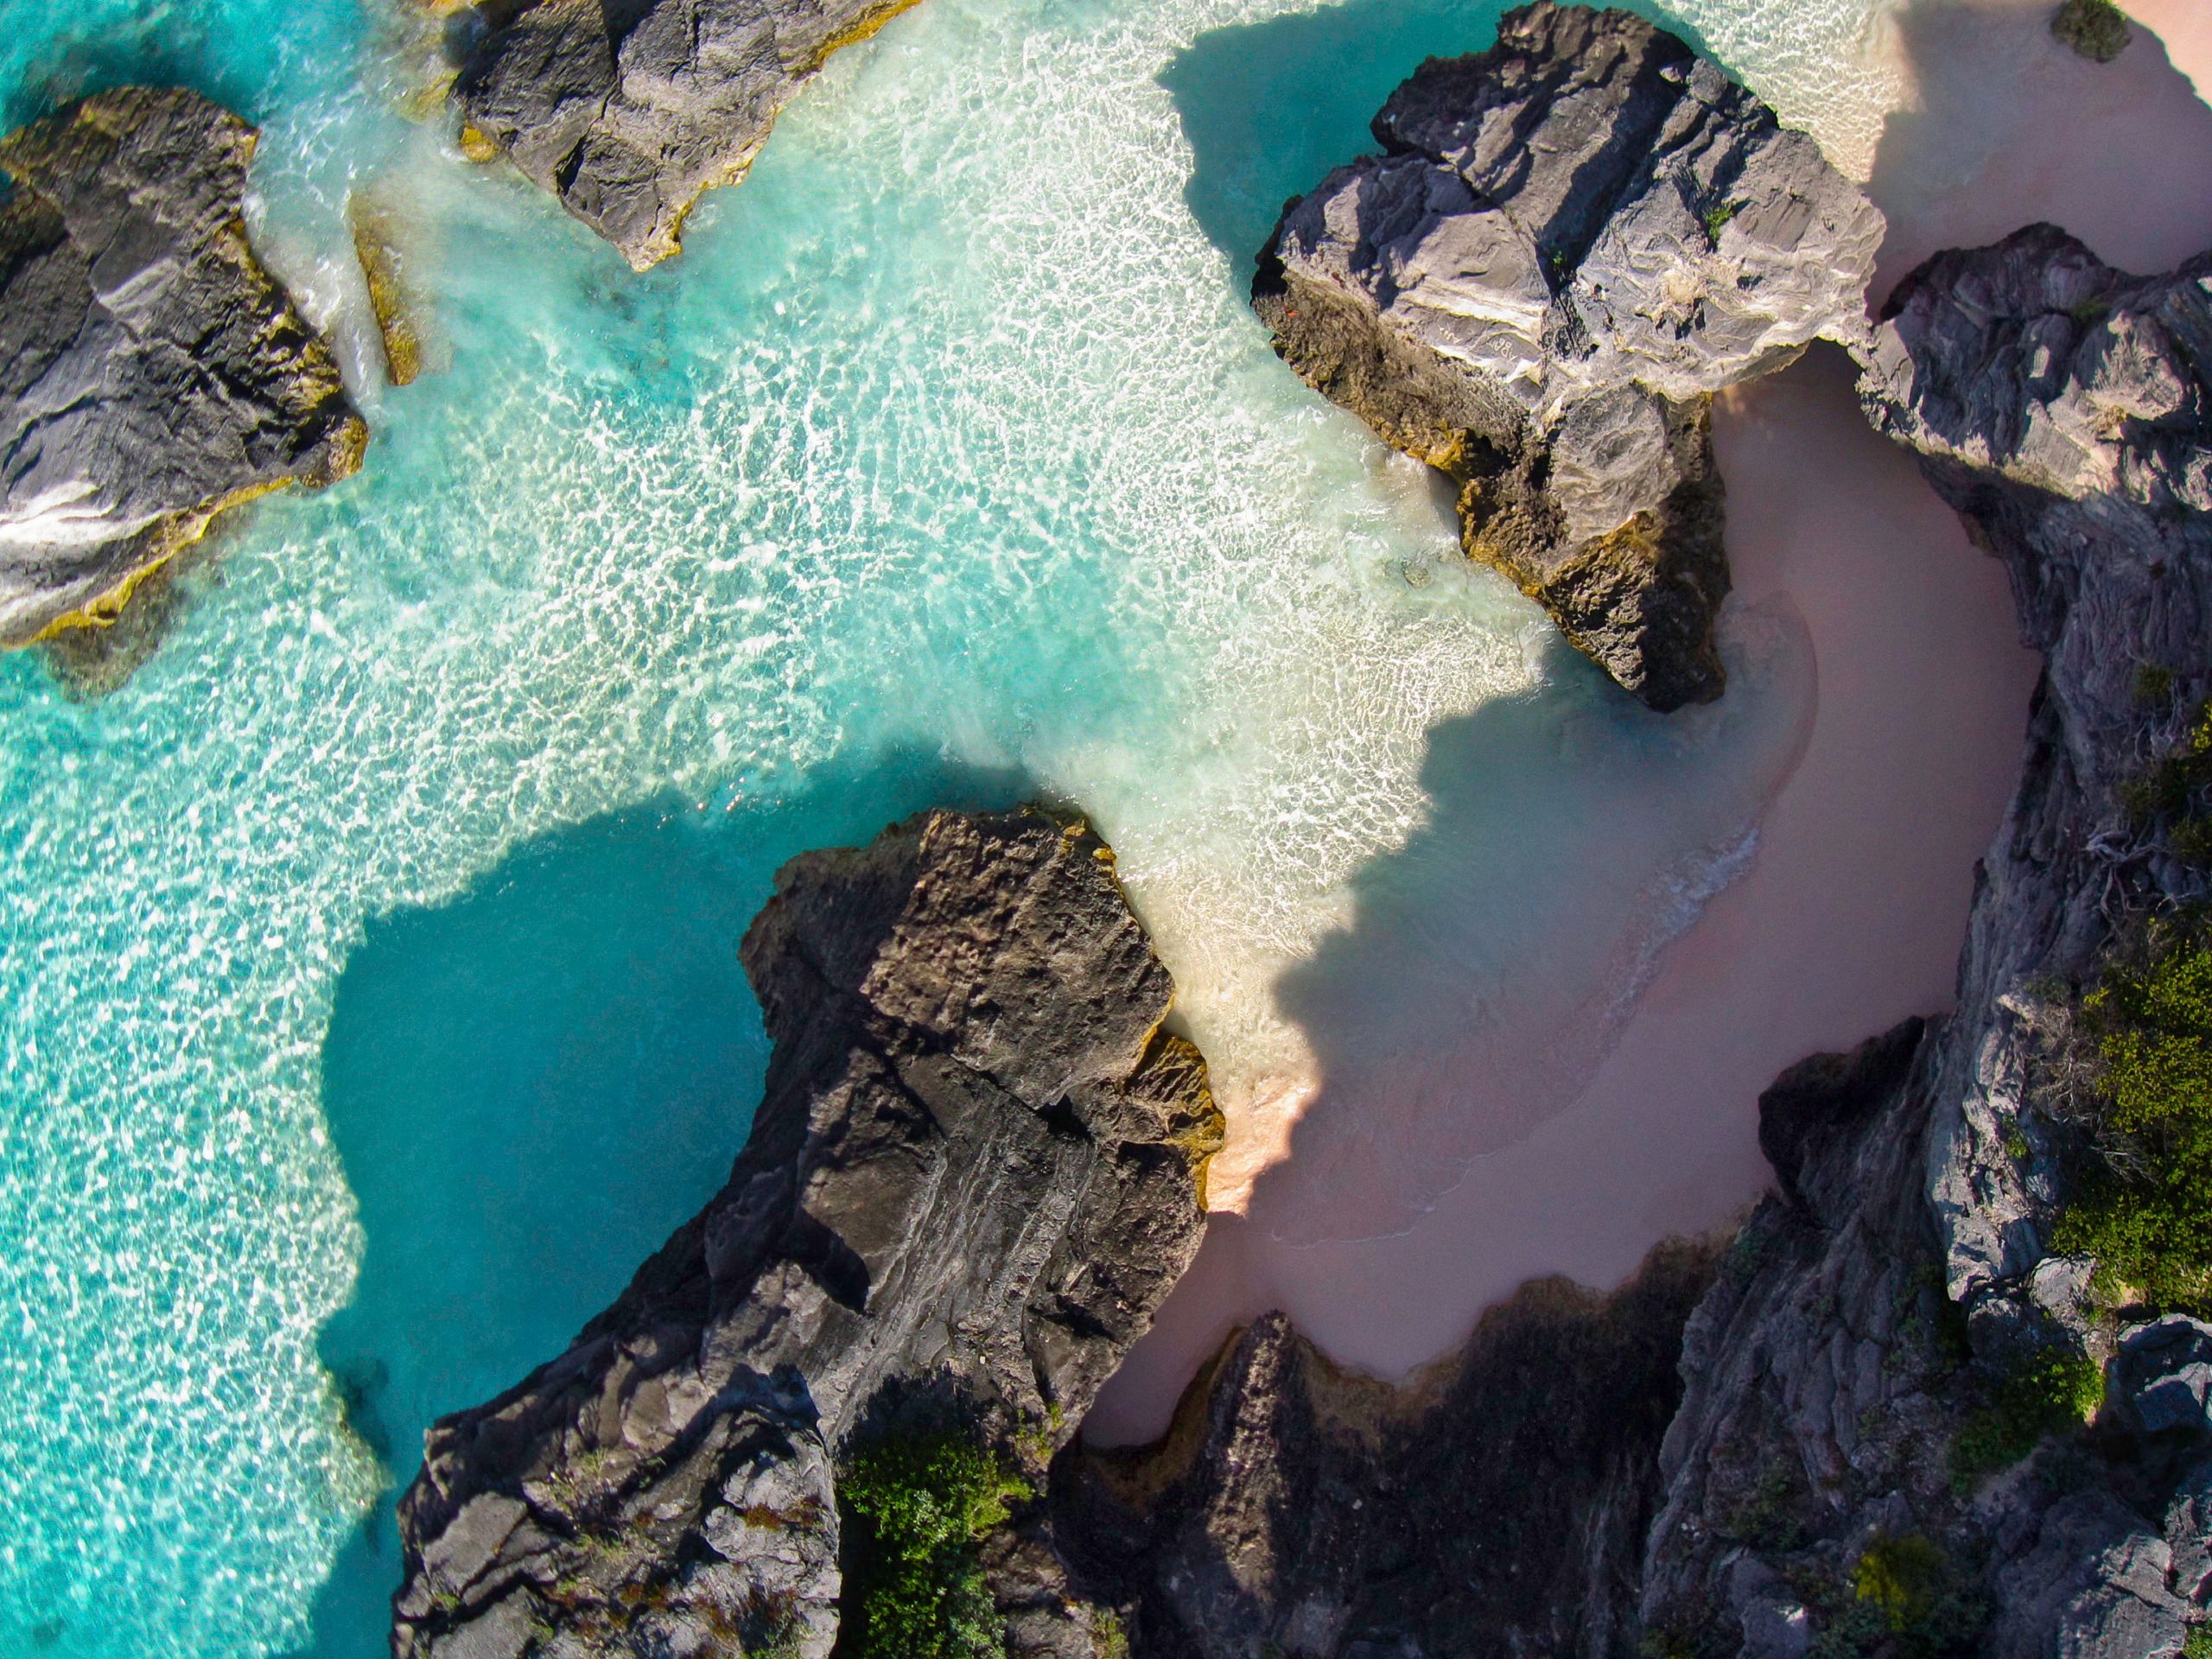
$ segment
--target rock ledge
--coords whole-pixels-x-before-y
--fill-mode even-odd
[[[0,162],[19,188],[0,214],[0,645],[22,645],[65,627],[109,621],[139,581],[202,533],[216,513],[290,482],[325,485],[357,470],[367,437],[327,346],[252,255],[240,217],[255,130],[192,92],[124,88],[99,94],[0,141]]]

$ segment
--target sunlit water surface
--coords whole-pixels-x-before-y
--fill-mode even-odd
[[[11,119],[124,78],[193,83],[262,123],[256,234],[343,345],[376,435],[363,476],[328,493],[264,503],[188,578],[174,634],[118,692],[78,701],[30,654],[0,661],[0,1651],[71,1659],[377,1652],[395,1566],[388,1511],[430,1416],[486,1396],[551,1352],[716,1185],[742,1136],[765,1054],[733,945],[780,859],[930,803],[1060,796],[1095,815],[1179,980],[1239,1135],[1220,1189],[1231,1203],[1327,1066],[1314,1031],[1393,1033],[1460,1017],[1529,1115],[1571,1096],[1664,944],[1755,849],[1755,823],[1803,740],[1810,664],[1787,607],[1731,622],[1735,688],[1720,708],[1660,722],[1609,690],[1500,582],[1460,561],[1433,486],[1278,365],[1242,299],[1250,251],[1282,199],[1358,146],[1382,93],[1427,52],[1485,44],[1494,10],[1428,0],[1279,17],[1274,0],[931,0],[835,66],[787,117],[749,183],[702,208],[682,258],[642,279],[507,175],[470,168],[406,114],[422,67],[396,14],[342,0],[10,0],[0,75]],[[1453,1085],[1387,1054],[1345,1065],[1393,1095],[1332,1141],[1310,1224],[1317,1236],[1395,1225],[1511,1124],[1455,1122]],[[1696,31],[1842,151],[1871,142],[1886,93],[1858,6],[1692,7]],[[395,219],[441,372],[404,391],[380,387],[341,217],[354,188]],[[1433,727],[1480,721],[1446,777],[1424,769]]]

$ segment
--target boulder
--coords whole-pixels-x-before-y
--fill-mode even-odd
[[[515,1659],[523,1653],[725,1655],[779,1644],[823,1659],[841,1626],[837,1468],[850,1447],[877,1434],[947,1428],[983,1436],[1033,1463],[1063,1444],[1195,1252],[1203,1227],[1203,1171],[1222,1131],[1197,1051],[1160,1030],[1173,988],[1120,893],[1108,849],[1084,826],[1032,812],[980,818],[934,811],[893,827],[867,849],[812,853],[788,864],[741,948],[775,1050],[751,1135],[728,1184],[564,1353],[493,1402],[442,1421],[427,1435],[424,1467],[398,1509],[406,1577],[394,1604],[396,1659]]]
[[[128,87],[92,96],[0,142],[0,162],[17,188],[0,210],[0,645],[22,645],[67,627],[111,621],[136,584],[199,537],[219,512],[289,483],[325,485],[357,470],[367,437],[327,346],[254,257],[241,219],[254,129],[194,92]]]
[[[1426,63],[1391,96],[1372,126],[1384,153],[1341,166],[1287,210],[1261,257],[1253,302],[1292,368],[1401,450],[1440,468],[1457,482],[1463,544],[1544,605],[1570,639],[1630,692],[1662,711],[1718,697],[1725,683],[1713,623],[1730,582],[1723,539],[1723,488],[1709,438],[1712,394],[1783,365],[1820,337],[1854,345],[1866,333],[1864,291],[1885,225],[1857,188],[1827,165],[1817,146],[1675,36],[1633,15],[1539,3],[1507,14],[1489,52]]]
[[[2113,1366],[2110,1391],[2115,1414],[2142,1435],[2177,1434],[2212,1439],[2212,1325],[2185,1315],[2173,1314],[2131,1328],[2121,1335]]]
[[[702,193],[743,179],[782,108],[837,48],[867,38],[914,0],[486,0],[464,12],[453,34],[464,59],[452,93],[461,114],[463,150],[485,160],[502,154],[641,271],[678,251],[683,219]]]

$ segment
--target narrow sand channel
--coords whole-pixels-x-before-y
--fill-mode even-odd
[[[1721,404],[1715,435],[1728,486],[1737,607],[1751,616],[1802,622],[1817,665],[1816,709],[1802,760],[1761,823],[1754,863],[1671,948],[1615,1048],[1573,1104],[1482,1158],[1414,1224],[1382,1236],[1307,1243],[1312,1194],[1329,1174],[1299,1160],[1333,1109],[1325,1078],[1283,1162],[1260,1176],[1242,1213],[1217,1214],[1198,1262],[1091,1416],[1090,1435],[1109,1443],[1158,1434],[1187,1377],[1235,1325],[1277,1306],[1339,1360],[1398,1376],[1456,1344],[1484,1309],[1529,1277],[1558,1272],[1597,1286],[1619,1282],[1661,1236],[1725,1225],[1768,1184],[1755,1139],[1756,1096],[1789,1063],[1948,1007],[1978,858],[2010,791],[2037,660],[2018,643],[2005,579],[1897,453],[1864,426],[1841,354],[1822,352]],[[2191,84],[2212,85],[2212,25],[2189,0],[2136,0],[2137,40],[2113,65],[2089,66],[2053,43],[2044,3],[1975,6],[1923,2],[1891,13],[1877,35],[1915,90],[1886,125],[1868,189],[1891,219],[1879,283],[1885,288],[1938,247],[1987,242],[2038,218],[2064,225],[2116,264],[2152,271],[2212,245],[2212,114]],[[1512,1110],[1463,1079],[1470,1115]],[[1375,1213],[1399,1214],[1391,1194],[1375,1194]]]

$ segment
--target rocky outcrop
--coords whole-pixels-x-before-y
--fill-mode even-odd
[[[2036,226],[1992,249],[1941,256],[1902,285],[1866,353],[1863,394],[1876,425],[1919,452],[1928,476],[2010,569],[2025,632],[2047,656],[2017,792],[1981,871],[1955,1013],[1794,1067],[1760,1101],[1760,1138],[1779,1184],[1736,1236],[1700,1300],[1656,1299],[1624,1325],[1641,1353],[1568,1336],[1571,1320],[1516,1345],[1527,1299],[1486,1321],[1454,1382],[1410,1404],[1332,1371],[1277,1320],[1255,1326],[1201,1383],[1167,1442],[1057,1488],[1059,1546],[1089,1592],[1122,1604],[1142,1650],[1176,1654],[1655,1654],[1670,1659],[1839,1659],[1848,1655],[1993,1659],[2169,1659],[2212,1617],[2212,1325],[2100,1304],[2088,1262],[2050,1254],[2051,1224],[2082,1139],[2059,1010],[2140,916],[2203,899],[2208,881],[2136,788],[2212,693],[2212,257],[2150,281],[2111,271],[2063,233]],[[1631,1403],[1666,1397],[1642,1365],[1679,1351],[1681,1395],[1663,1436]]]
[[[1373,126],[1385,153],[1341,167],[1287,210],[1262,257],[1253,301],[1290,366],[1402,451],[1442,469],[1459,484],[1463,544],[1544,605],[1570,639],[1636,696],[1662,711],[1719,696],[1725,682],[1712,631],[1730,581],[1723,540],[1723,489],[1708,436],[1711,394],[1785,365],[1817,337],[1857,344],[1866,331],[1864,291],[1885,227],[1882,217],[1803,134],[1783,129],[1764,105],[1676,37],[1629,13],[1557,7],[1542,0],[1503,18],[1496,47],[1478,55],[1428,61],[1389,98]]]
[[[1713,1276],[1712,1248],[1662,1245],[1629,1286],[1605,1298],[1560,1280],[1537,1281],[1490,1313],[1461,1352],[1402,1391],[1341,1372],[1274,1314],[1245,1330],[1192,1388],[1165,1442],[1142,1453],[1093,1453],[1064,1471],[1054,1501],[1058,1541],[1089,1593],[1118,1607],[1134,1652],[1196,1659],[1264,1659],[1270,1655],[1636,1655],[1642,1541],[1661,1497],[1656,1450],[1681,1395],[1678,1343],[1686,1315]]]
[[[0,211],[0,645],[21,645],[67,626],[111,620],[137,582],[200,536],[219,512],[288,483],[327,484],[357,469],[366,438],[327,347],[254,257],[240,219],[254,130],[192,92],[127,88],[99,94],[0,141],[0,162],[18,188]]]
[[[1930,1155],[1933,1192],[1953,1294],[1996,1313],[1995,1287],[2018,1285],[2043,1255],[2052,1192],[2053,1124],[2034,1101],[2049,984],[2081,983],[2126,916],[2202,897],[2208,882],[2126,799],[2133,785],[2212,688],[2212,254],[2166,277],[2140,280],[2113,270],[2055,227],[2033,226],[1990,249],[1942,254],[1904,281],[1891,301],[1861,385],[1870,420],[1919,454],[1923,472],[2006,565],[2025,636],[2045,657],[2020,785],[1986,866],[1961,971],[1961,1014],[1948,1040]],[[2004,1147],[2017,1136],[2035,1155],[2016,1160]]]
[[[855,1439],[952,1416],[1033,1459],[1063,1444],[1197,1249],[1205,1166],[1221,1134],[1197,1051],[1160,1028],[1173,988],[1120,893],[1107,848],[1083,826],[1032,813],[979,818],[932,812],[891,829],[868,849],[810,854],[786,866],[741,950],[776,1048],[751,1135],[727,1185],[563,1355],[487,1406],[442,1421],[429,1433],[424,1469],[399,1508],[407,1578],[397,1599],[394,1648],[400,1659],[613,1652],[724,1656],[781,1642],[821,1659],[839,1630],[837,1465]]]
[[[2050,1254],[2050,1230],[2079,1140],[2063,1009],[2138,917],[2201,899],[2206,877],[2171,847],[2164,823],[2130,804],[2130,791],[2212,688],[2212,257],[2148,281],[2112,270],[2063,232],[2035,226],[1989,249],[1942,254],[1904,282],[1885,309],[1860,385],[1870,419],[1919,454],[1924,474],[2009,569],[2025,634],[2046,656],[2018,790],[1981,871],[1954,1014],[1910,1046],[1898,1038],[1779,1090],[1765,1112],[1765,1139],[1791,1194],[1763,1208],[1684,1339],[1688,1396],[1666,1444],[1667,1506],[1652,1534],[1643,1612],[1655,1637],[1686,1652],[1798,1656],[1815,1637],[1868,1651],[1903,1632],[1919,1651],[2016,1659],[2144,1659],[2175,1654],[2212,1604],[2206,1524],[2212,1433],[2202,1409],[2212,1334],[2192,1320],[2101,1311],[2089,1292],[2092,1262]],[[2069,1420],[2034,1382],[2069,1355],[2106,1364],[2103,1408],[2093,1428]],[[2003,1456],[1961,1457],[1979,1439]]]
[[[463,150],[485,160],[502,154],[641,271],[678,251],[683,219],[702,193],[743,179],[781,109],[837,48],[864,40],[915,0],[485,0],[465,11],[454,35],[464,60],[452,94],[463,118]]]

